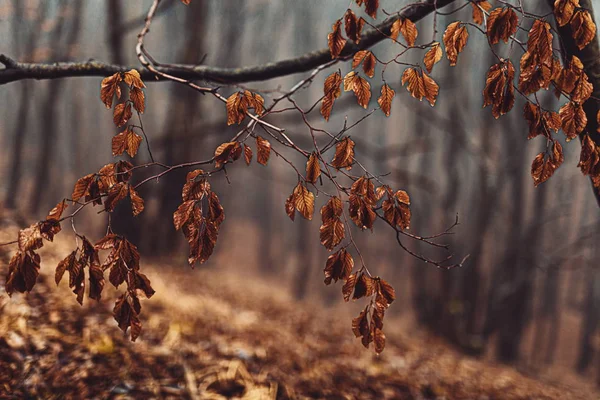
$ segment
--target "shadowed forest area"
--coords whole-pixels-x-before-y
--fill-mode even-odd
[[[513,110],[497,119],[483,106],[487,71],[504,56],[518,68],[523,49],[500,42],[491,52],[486,35],[477,33],[471,2],[439,0],[439,9],[416,22],[418,44],[429,44],[434,23],[439,43],[449,23],[468,20],[469,41],[453,67],[445,54],[430,74],[440,86],[435,105],[413,98],[400,81],[407,66],[422,63],[424,50],[406,52],[400,63],[383,64],[395,50],[389,40],[369,47],[378,59],[365,108],[351,92],[340,95],[327,122],[319,112],[326,77],[339,70],[344,77],[351,69],[352,59],[265,79],[236,82],[192,78],[193,71],[179,70],[180,75],[202,87],[216,87],[224,99],[239,89],[262,95],[265,106],[275,103],[291,112],[266,112],[265,120],[285,133],[254,123],[257,133],[271,140],[268,165],[261,165],[253,127],[248,145],[255,149],[251,165],[225,157],[209,180],[225,212],[212,258],[192,269],[188,265],[188,242],[173,224],[173,214],[182,203],[182,189],[194,167],[177,169],[151,179],[138,189],[144,211],[135,216],[134,194],[103,214],[103,206],[87,207],[62,225],[62,232],[40,251],[42,262],[36,286],[28,293],[6,294],[10,260],[18,249],[0,245],[0,398],[346,398],[466,398],[600,398],[600,210],[590,179],[577,168],[582,148],[579,139],[566,142],[564,133],[555,134],[565,161],[546,182],[533,186],[532,159],[549,148],[549,141],[527,138],[532,128],[522,114],[528,100],[517,94]],[[346,13],[349,1],[192,0],[188,6],[179,0],[150,1],[8,0],[0,1],[0,56],[0,105],[0,244],[16,239],[20,230],[45,218],[58,201],[69,198],[78,179],[120,159],[139,165],[160,161],[168,166],[211,158],[220,145],[229,142],[253,117],[232,125],[224,102],[215,101],[213,93],[143,75],[145,102],[138,155],[133,159],[124,153],[114,158],[114,136],[122,131],[100,97],[101,81],[112,74],[76,73],[57,80],[32,76],[3,82],[1,72],[20,68],[17,63],[96,62],[141,69],[140,55],[161,71],[179,71],[169,63],[238,68],[285,60],[327,47],[332,25]],[[333,253],[322,242],[320,210],[339,188],[326,180],[333,168],[323,163],[317,179],[303,178],[307,157],[329,142],[325,130],[350,136],[357,159],[369,177],[410,193],[410,235],[401,243],[382,216],[370,230],[345,220],[355,267],[366,262],[368,275],[380,276],[395,289],[395,300],[385,311],[385,352],[364,348],[353,332],[353,320],[366,306],[362,300],[344,302],[341,282],[324,285],[326,262]],[[84,242],[74,231],[96,243],[108,234],[122,235],[139,249],[141,269],[157,294],[141,301],[141,333],[134,343],[120,330],[112,315],[119,292],[107,283],[101,301],[86,298],[81,307],[65,279],[55,288],[55,266]],[[308,221],[300,208],[291,222],[286,201],[296,186],[314,191],[314,216]],[[526,6],[527,12],[555,22],[549,2],[487,0],[492,9]],[[363,32],[415,2],[380,0],[377,21],[367,16]],[[566,102],[550,89],[532,95],[545,109],[557,111]],[[376,104],[383,84],[396,90],[388,118]],[[532,22],[525,18],[514,37],[526,44]],[[287,136],[307,154],[281,154]],[[453,253],[452,269],[425,261],[442,259]],[[157,5],[148,32],[141,33],[151,6]],[[141,167],[133,173],[136,184],[151,175]],[[277,100],[304,79],[292,100]],[[151,55],[135,52],[140,40]],[[338,167],[336,175],[358,181]],[[358,16],[364,6],[349,2]],[[561,42],[553,28],[555,47]]]

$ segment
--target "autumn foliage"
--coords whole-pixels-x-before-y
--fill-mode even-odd
[[[296,179],[282,208],[293,222],[297,214],[311,221],[318,206],[315,193],[326,199],[320,207],[320,242],[330,253],[324,264],[324,283],[328,285],[340,282],[344,301],[366,299],[366,306],[352,322],[352,331],[366,348],[372,343],[379,354],[385,348],[384,315],[396,297],[392,286],[368,269],[352,236],[352,224],[359,230],[373,231],[377,220],[392,230],[401,248],[423,261],[441,268],[451,268],[463,264],[449,262],[451,256],[442,260],[433,260],[411,250],[401,239],[420,241],[441,248],[435,239],[444,234],[422,237],[408,232],[411,224],[410,196],[406,191],[388,186],[381,177],[371,174],[355,155],[355,141],[346,133],[352,126],[345,125],[337,135],[315,127],[305,118],[319,103],[321,116],[328,122],[334,111],[336,100],[350,91],[361,108],[369,109],[373,89],[377,95],[378,108],[387,118],[391,114],[393,100],[402,85],[413,98],[435,105],[441,88],[433,77],[434,68],[445,55],[451,67],[460,62],[460,54],[467,51],[470,35],[483,34],[497,60],[487,71],[482,103],[496,119],[511,111],[518,95],[525,100],[523,115],[528,124],[527,138],[544,137],[547,150],[534,157],[530,173],[536,186],[548,180],[564,162],[563,148],[558,139],[560,129],[569,141],[579,136],[583,142],[579,167],[600,189],[600,149],[590,137],[584,104],[592,99],[593,88],[579,58],[573,57],[562,63],[557,54],[554,21],[558,27],[569,26],[578,49],[585,48],[597,34],[589,11],[581,8],[578,0],[555,0],[553,18],[535,16],[519,7],[505,4],[495,7],[488,1],[471,1],[472,21],[454,21],[431,40],[423,37],[414,21],[400,13],[392,17],[393,22],[377,28],[399,52],[388,60],[368,48],[357,48],[365,31],[380,12],[378,0],[356,0],[356,9],[349,9],[334,23],[326,38],[331,59],[329,65],[347,60],[347,73],[338,68],[323,79],[323,96],[306,111],[290,97],[293,93],[314,80],[321,68],[270,104],[258,93],[245,89],[223,96],[218,92],[225,89],[199,86],[195,83],[158,72],[144,51],[137,54],[144,65],[161,78],[187,85],[200,92],[212,94],[224,104],[227,125],[245,125],[237,135],[216,147],[211,159],[169,166],[153,160],[140,117],[146,111],[144,84],[138,71],[117,72],[101,81],[100,100],[112,113],[114,125],[124,130],[112,138],[112,154],[134,160],[145,140],[152,163],[138,164],[123,160],[110,163],[76,181],[71,197],[60,202],[44,220],[20,231],[17,251],[11,259],[6,286],[7,293],[32,291],[39,273],[40,257],[37,250],[61,231],[61,222],[74,218],[83,207],[99,205],[104,213],[112,213],[120,202],[128,198],[134,217],[144,211],[144,201],[138,191],[139,187],[176,169],[190,168],[181,190],[182,202],[172,215],[175,228],[181,231],[189,245],[189,265],[206,262],[215,250],[221,225],[225,220],[225,212],[218,196],[211,188],[212,176],[242,162],[250,166],[254,158],[262,166],[268,166],[272,153],[292,167]],[[76,232],[79,244],[56,268],[56,284],[69,272],[69,283],[79,303],[83,302],[87,277],[89,299],[100,300],[107,272],[109,283],[117,288],[123,285],[125,290],[115,303],[114,315],[119,327],[135,340],[142,330],[140,296],[150,298],[154,293],[149,280],[140,270],[140,256],[136,247],[124,237],[113,233],[109,224],[106,236],[94,242]],[[301,116],[315,146],[302,149],[280,128],[264,120],[286,99]],[[567,102],[557,110],[544,109],[535,94],[550,89]],[[499,57],[497,48],[509,45],[521,49],[520,59],[513,51],[510,58]],[[402,65],[403,73],[386,81],[385,70],[389,64]],[[301,155],[307,162],[297,166],[285,157],[282,149]],[[398,61],[408,51],[419,52],[422,63]],[[160,173],[147,177],[140,176],[145,167],[162,168]],[[518,29],[528,29],[527,43],[516,40]],[[383,84],[376,89],[372,80],[379,68]],[[319,146],[315,135],[328,135],[328,145]],[[152,19],[152,9],[140,37],[141,42]],[[63,216],[68,204],[76,208],[72,214]]]

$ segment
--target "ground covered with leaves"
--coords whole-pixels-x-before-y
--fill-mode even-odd
[[[56,263],[63,257],[57,245],[47,250],[38,283],[33,291],[26,295],[16,294],[10,299],[1,287],[0,304],[0,398],[104,398],[277,399],[300,398],[338,399],[454,399],[597,398],[598,394],[588,385],[571,385],[527,377],[512,369],[461,356],[434,339],[409,337],[388,327],[388,344],[381,356],[365,349],[353,337],[347,308],[320,308],[312,304],[295,302],[266,283],[231,274],[217,275],[214,270],[195,270],[163,265],[144,265],[157,294],[145,302],[141,316],[144,326],[141,336],[133,344],[117,327],[112,315],[114,293],[108,293],[101,302],[89,301],[80,306],[64,281],[55,289],[52,261]]]

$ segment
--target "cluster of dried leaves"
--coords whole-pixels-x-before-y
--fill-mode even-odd
[[[445,266],[408,250],[399,239],[403,235],[435,245],[430,239],[408,234],[411,216],[409,195],[403,190],[393,190],[355,160],[355,142],[346,134],[347,126],[337,135],[312,127],[304,112],[290,96],[311,81],[324,66],[266,108],[263,96],[249,90],[236,91],[226,99],[214,89],[203,88],[184,80],[177,80],[204,93],[211,93],[226,104],[227,125],[240,125],[248,116],[251,122],[235,137],[217,147],[212,159],[170,166],[154,161],[148,145],[152,163],[135,166],[126,160],[111,163],[77,181],[71,198],[62,202],[42,221],[19,232],[19,249],[11,261],[6,287],[9,293],[29,291],[34,287],[41,259],[35,251],[60,231],[60,221],[74,217],[86,204],[103,205],[106,212],[112,213],[119,202],[129,198],[134,216],[144,211],[144,201],[137,192],[138,187],[173,170],[206,164],[215,165],[209,172],[199,169],[189,172],[182,190],[182,203],[172,216],[176,229],[181,230],[189,244],[189,265],[206,262],[213,252],[225,214],[218,196],[212,191],[208,179],[243,157],[246,164],[250,166],[254,152],[246,142],[250,136],[256,139],[256,162],[266,166],[273,151],[296,171],[298,182],[285,202],[285,211],[293,222],[297,212],[309,221],[315,212],[315,194],[322,192],[328,199],[321,209],[320,241],[331,253],[325,264],[325,284],[341,281],[344,300],[366,298],[370,300],[359,316],[353,320],[353,331],[366,347],[372,343],[379,354],[386,344],[382,329],[385,311],[395,298],[394,289],[381,278],[370,273],[351,234],[348,218],[361,230],[372,230],[376,219],[381,219],[394,230],[400,246],[415,257],[441,267]],[[383,82],[377,102],[384,115],[389,116],[396,91],[385,80],[385,68],[392,63],[406,66],[399,80],[413,97],[435,106],[440,87],[430,75],[445,53],[450,65],[456,65],[460,53],[466,49],[470,28],[484,34],[498,62],[489,68],[482,100],[496,118],[512,110],[516,93],[526,98],[524,114],[529,126],[529,139],[539,136],[546,138],[546,151],[536,155],[530,171],[536,186],[548,180],[564,161],[563,148],[555,136],[562,129],[568,141],[578,136],[583,140],[579,167],[600,188],[600,148],[591,139],[586,129],[588,122],[582,105],[591,98],[593,89],[579,59],[573,56],[564,66],[554,54],[552,27],[547,20],[508,4],[494,9],[488,1],[476,0],[471,2],[473,22],[457,21],[450,23],[444,31],[441,43],[434,40],[424,45],[417,44],[419,33],[415,23],[401,14],[382,34],[404,50],[385,62],[370,50],[349,51],[348,40],[360,44],[364,25],[372,25],[349,8],[334,24],[327,38],[332,61],[352,59],[351,70],[342,77],[341,69],[326,76],[322,96],[311,109],[321,102],[320,113],[327,122],[330,118],[335,101],[344,92],[353,92],[360,107],[368,108],[371,98],[371,80],[379,65]],[[104,271],[109,270],[109,281],[116,287],[125,282],[128,290],[115,302],[114,316],[122,330],[130,329],[133,341],[141,331],[139,293],[149,297],[154,293],[146,276],[139,272],[139,255],[134,245],[111,231],[109,219],[108,235],[94,245],[76,232],[82,243],[58,265],[56,276],[57,283],[68,270],[70,286],[81,304],[85,289],[85,268],[88,268],[90,298],[99,300],[104,286]],[[100,98],[107,108],[112,108],[114,99],[113,122],[126,129],[112,138],[112,152],[115,157],[126,153],[132,158],[136,156],[145,133],[140,119],[145,109],[144,84],[136,70],[115,74],[102,80]],[[579,0],[555,0],[554,14],[559,27],[569,25],[575,42],[580,49],[588,45],[597,33],[589,11],[580,8]],[[274,108],[283,99],[289,100],[300,113],[310,132],[314,148],[307,151],[299,147],[279,128],[264,121]],[[305,174],[271,145],[270,141],[254,132],[258,125],[276,142],[306,157]],[[565,96],[568,100],[558,112],[544,109],[538,101],[537,92],[552,87],[558,97]],[[493,46],[510,43],[524,50],[519,63],[518,84],[514,83],[516,71],[511,59],[498,56]],[[130,181],[134,171],[142,167],[157,166],[165,170],[134,185]],[[368,17],[376,19],[379,0],[355,0]],[[408,50],[426,50],[421,63],[413,64],[397,61]],[[527,19],[533,20],[526,45],[515,38]],[[314,132],[326,133],[332,138],[328,145],[319,148]],[[318,187],[329,180],[338,194],[328,194]],[[61,218],[68,201],[79,208],[72,214]],[[152,7],[141,35],[142,40],[152,19]],[[133,107],[140,120],[139,125],[130,123]],[[111,250],[104,262],[100,263],[99,250]],[[356,269],[351,251],[360,257],[360,265]],[[324,154],[334,147],[335,152],[328,162]],[[357,164],[362,171],[355,175],[349,173]],[[350,184],[344,184],[336,174],[348,178]],[[165,79],[174,78],[151,69]],[[123,89],[128,91],[128,99],[122,99]]]

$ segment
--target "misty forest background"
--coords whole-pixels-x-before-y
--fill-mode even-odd
[[[432,72],[441,89],[435,109],[410,97],[400,85],[401,68],[389,66],[397,70],[395,81],[387,81],[397,92],[389,119],[379,111],[350,131],[357,153],[374,173],[389,173],[388,183],[411,194],[413,216],[411,231],[424,235],[442,231],[460,217],[455,235],[447,238],[457,256],[471,255],[464,268],[442,271],[418,261],[401,250],[388,229],[354,235],[371,270],[391,281],[399,298],[390,309],[387,330],[425,330],[442,337],[466,353],[517,364],[533,370],[559,364],[600,380],[600,277],[599,262],[600,214],[588,180],[576,169],[580,147],[576,141],[565,146],[565,163],[549,181],[535,189],[530,174],[531,162],[546,142],[528,139],[519,98],[513,112],[494,121],[489,109],[482,109],[482,91],[487,69],[494,61],[481,36],[473,33],[455,68],[444,59]],[[69,195],[76,179],[112,161],[110,139],[117,131],[99,97],[100,78],[75,78],[44,81],[19,81],[0,89],[0,192],[2,209],[18,209],[27,223],[41,218],[62,198]],[[257,276],[290,290],[297,299],[332,305],[342,302],[340,287],[324,287],[322,270],[328,253],[319,243],[319,223],[298,218],[292,224],[284,212],[284,202],[296,183],[296,173],[274,155],[268,167],[236,165],[228,171],[231,185],[221,176],[210,181],[225,207],[226,217],[213,258],[203,268]],[[313,0],[277,2],[262,0],[194,0],[194,7],[182,7],[179,0],[169,0],[162,4],[145,44],[159,62],[200,63],[225,67],[248,66],[286,58],[324,47],[332,23],[344,13],[349,2]],[[132,66],[137,65],[134,48],[149,2],[57,0],[6,0],[0,3],[0,33],[2,52],[22,62],[71,61],[93,59]],[[149,83],[146,91],[147,107],[143,119],[155,157],[168,164],[204,159],[238,130],[227,126],[225,107],[213,99],[172,83]],[[143,257],[162,257],[187,269],[185,240],[173,230],[172,213],[178,206],[186,170],[140,189],[147,209],[134,220],[126,203],[117,208],[113,223],[114,231],[127,235],[140,249]],[[355,121],[365,113],[347,93],[335,105],[329,127],[340,130],[345,120]],[[106,229],[106,217],[88,209],[77,221],[78,230],[95,239]],[[301,142],[311,138],[296,114],[269,117]],[[305,76],[299,75],[246,85],[264,96],[267,102],[273,94],[264,89],[288,88]],[[321,96],[325,73],[297,97],[301,104],[309,105]],[[455,19],[470,19],[470,6],[454,15],[437,19],[440,30]],[[431,36],[430,19],[417,24],[422,41]],[[379,66],[373,82],[370,108],[376,107]],[[549,91],[544,98],[547,106],[558,110],[560,102]],[[381,8],[392,12],[402,7],[392,0],[381,1]],[[542,15],[547,11],[545,1],[538,6],[529,10]],[[383,54],[391,45],[379,43],[374,54]],[[315,124],[326,124],[316,112],[310,115]],[[149,159],[142,145],[137,163]],[[344,75],[351,66],[347,63],[336,66]],[[222,93],[228,95],[237,88],[223,86]],[[430,247],[418,249],[435,257]],[[508,55],[509,45],[499,49]]]

